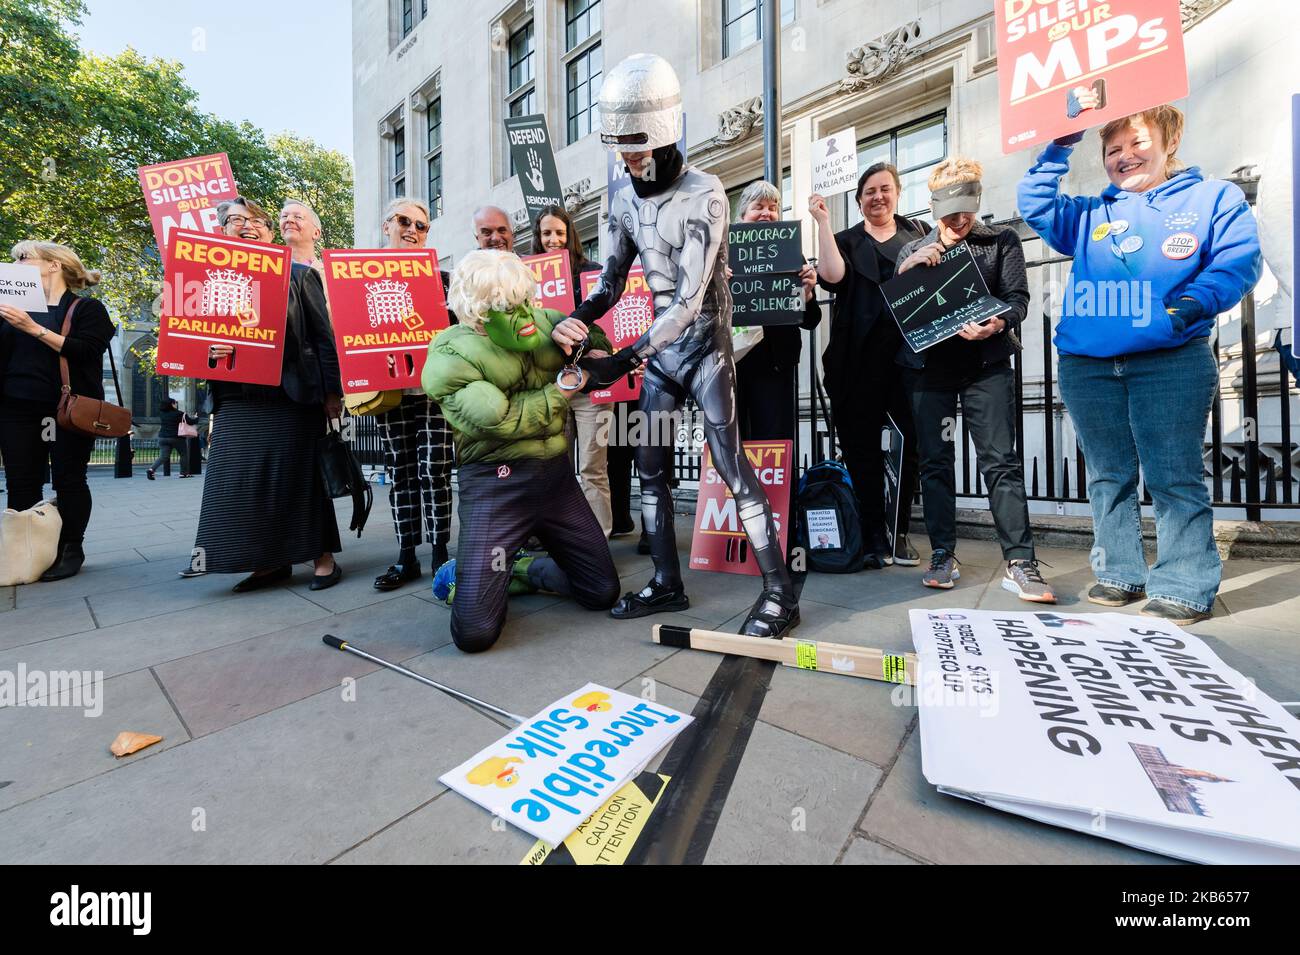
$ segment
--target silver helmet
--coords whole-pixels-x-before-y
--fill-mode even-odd
[[[635,54],[626,58],[604,76],[599,96],[603,143],[611,148],[627,148],[631,151],[645,151],[677,143],[682,135],[682,109],[681,88],[675,72],[666,60],[654,54]]]

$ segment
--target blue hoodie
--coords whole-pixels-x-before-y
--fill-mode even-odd
[[[1142,193],[1129,193],[1111,185],[1098,197],[1060,196],[1059,181],[1068,171],[1072,148],[1050,143],[1019,184],[1018,202],[1021,215],[1052,249],[1075,257],[1054,341],[1059,353],[1102,358],[1179,346],[1210,333],[1216,316],[1234,306],[1259,280],[1262,264],[1256,221],[1240,188],[1223,180],[1205,180],[1195,167],[1180,172],[1159,186]],[[1192,298],[1201,307],[1191,309],[1192,321],[1184,322],[1187,308],[1172,316],[1165,310],[1184,298]]]

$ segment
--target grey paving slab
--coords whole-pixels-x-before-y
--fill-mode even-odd
[[[73,597],[43,606],[13,610],[0,618],[0,650],[94,629],[96,625],[85,598]]]
[[[22,660],[31,668],[103,670],[108,677],[165,662],[303,622],[327,617],[326,611],[288,591],[280,589],[235,596],[200,610],[185,610],[11,649],[0,652],[0,669],[12,669]]]
[[[318,863],[327,861],[420,806],[442,790],[436,776],[498,737],[502,728],[466,706],[399,675],[384,670],[359,679],[355,702],[347,702],[331,690],[133,764],[0,813],[0,863]]]
[[[11,784],[0,788],[0,811],[100,774],[111,772],[153,757],[167,749],[186,743],[189,737],[150,671],[142,670],[103,681],[99,701],[102,707],[98,716],[87,716],[84,709],[61,706],[28,706],[0,708],[0,739],[4,740],[0,762],[0,780],[11,780]],[[164,740],[127,757],[116,758],[109,750],[110,743],[124,730],[162,736]]]
[[[924,587],[920,581],[922,568],[894,566],[879,570],[867,570],[854,574],[835,575],[825,574],[808,574],[800,597],[812,601],[857,610],[903,613],[910,607],[976,606],[996,568],[973,566],[961,568],[961,575],[953,589],[941,591]]]
[[[207,614],[202,607],[232,599],[231,587],[242,575],[210,575],[184,580],[177,577],[173,567],[171,576],[151,583],[88,595],[87,601],[101,627],[109,627],[136,620],[192,609],[197,623]],[[304,587],[308,578],[300,574],[296,586]]]
[[[852,842],[839,863],[846,865],[916,865],[921,863],[905,854],[871,840],[857,837]]]
[[[455,792],[445,791],[427,804],[340,855],[334,862],[347,865],[368,864],[476,864],[517,865],[537,841],[532,836],[495,818],[485,810]]]
[[[322,691],[340,686],[345,677],[357,678],[378,668],[354,655],[330,649],[320,641],[326,631],[397,663],[428,651],[449,640],[450,636],[438,636],[420,623],[431,609],[413,597],[399,597],[390,601],[298,625],[174,660],[156,667],[156,674],[195,737],[203,736]]]
[[[19,608],[39,606],[73,598],[107,593],[148,584],[169,583],[178,580],[176,576],[179,567],[137,561],[101,566],[89,557],[81,571],[73,577],[57,581],[36,583],[18,588],[17,603]]]
[[[1220,591],[1220,602],[1233,617],[1235,622],[1248,626],[1282,630],[1294,636],[1300,634],[1300,566],[1294,564],[1258,561],[1233,560],[1225,564],[1224,578]]]
[[[153,543],[148,545],[136,547],[135,550],[145,561],[165,563],[175,572],[188,564],[193,552],[194,533],[177,536],[175,540],[165,543]]]
[[[870,806],[860,829],[866,836],[880,838],[925,861],[950,864],[1114,864],[1169,863],[1174,861],[1100,838],[1047,825],[940,793],[922,777],[919,733],[913,732]]]

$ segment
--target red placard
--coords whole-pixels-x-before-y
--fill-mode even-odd
[[[179,228],[208,233],[218,233],[217,206],[221,201],[236,198],[238,191],[227,155],[220,153],[137,168],[139,179],[153,226],[158,249],[162,252],[166,250],[172,228]]]
[[[292,258],[287,247],[174,228],[170,233],[161,305],[157,365],[160,373],[206,379],[269,385],[280,384]],[[212,344],[232,344],[233,354],[212,364],[207,351]]]
[[[567,251],[562,250],[523,257],[522,261],[531,268],[538,282],[537,294],[534,299],[534,304],[538,307],[557,310],[568,316],[575,307],[574,291],[570,259]]]
[[[1178,0],[995,0],[1002,139],[1004,154],[1098,125],[1187,96],[1189,89]],[[1070,116],[1070,92],[1081,87],[1101,93],[1103,106]]]
[[[450,323],[435,250],[429,249],[325,250],[323,262],[345,394],[419,387],[430,340]]]
[[[706,445],[699,487],[690,559],[691,569],[742,574],[754,576],[761,574],[752,556],[748,538],[738,518],[736,501],[712,465],[710,451]],[[744,451],[767,495],[777,529],[781,554],[785,555],[788,537],[792,440],[744,441]]]
[[[653,297],[640,266],[635,266],[629,272],[624,292],[613,308],[596,321],[606,334],[616,351],[636,342],[653,322],[655,315]],[[641,381],[640,376],[628,374],[608,388],[590,391],[589,395],[593,403],[609,403],[639,399]],[[602,274],[598,271],[582,273],[584,298],[590,295]]]

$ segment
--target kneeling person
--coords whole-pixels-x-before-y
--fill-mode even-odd
[[[536,282],[530,269],[513,254],[483,250],[467,254],[453,272],[449,300],[461,323],[442,332],[432,341],[422,380],[424,390],[437,402],[453,431],[459,470],[459,528],[455,594],[452,604],[451,633],[457,646],[468,653],[486,650],[497,640],[504,625],[514,554],[535,534],[550,554],[533,562],[536,572],[546,578],[548,590],[570,595],[589,610],[608,610],[618,598],[618,577],[603,532],[575,477],[564,431],[571,399],[586,382],[572,372],[573,390],[562,389],[556,379],[566,361],[550,335],[561,314],[530,306]]]

